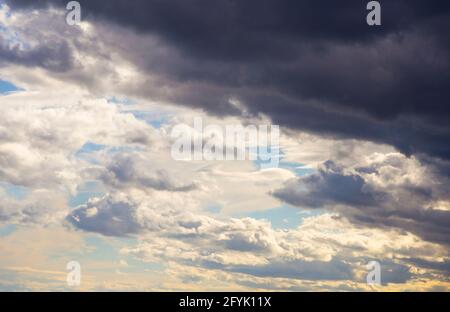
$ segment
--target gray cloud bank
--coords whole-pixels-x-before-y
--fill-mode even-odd
[[[263,113],[270,116],[274,123],[327,135],[365,139],[392,144],[405,154],[426,154],[446,160],[450,158],[449,140],[450,136],[448,103],[450,98],[448,85],[450,81],[449,55],[450,41],[445,30],[449,28],[450,6],[447,1],[386,1],[382,3],[382,27],[367,27],[365,20],[366,10],[364,1],[244,1],[125,1],[81,1],[84,17],[94,23],[104,21],[135,30],[145,38],[146,34],[154,35],[167,46],[167,54],[155,61],[153,52],[147,49],[144,42],[134,44],[132,50],[126,52],[139,67],[150,74],[159,73],[162,84],[181,87],[181,92],[171,98],[179,103],[201,107],[212,113],[235,114],[237,109],[227,101],[231,97],[237,99],[253,114]],[[36,1],[20,0],[9,2],[13,8],[41,7],[50,4],[63,8],[67,1]],[[141,57],[136,59],[134,51],[139,51]]]
[[[449,244],[450,232],[450,211],[440,209],[436,206],[440,201],[444,202],[449,200],[447,189],[448,181],[441,181],[436,184],[429,183],[435,178],[431,177],[422,183],[407,178],[400,181],[395,181],[396,171],[405,166],[403,160],[393,156],[370,166],[356,168],[355,172],[347,172],[342,168],[330,161],[324,163],[323,167],[317,173],[288,182],[284,187],[274,192],[274,195],[284,201],[293,205],[308,208],[318,208],[327,207],[338,211],[354,222],[371,226],[380,226],[395,227],[413,233],[427,240],[445,244]],[[402,176],[407,176],[407,172],[403,172]]]

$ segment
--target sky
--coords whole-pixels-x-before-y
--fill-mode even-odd
[[[367,1],[254,0],[139,0],[81,1],[81,23],[68,25],[66,0],[0,0],[0,291],[450,291],[450,107],[450,2],[409,0],[381,1],[381,26],[367,26]],[[199,136],[194,124],[200,117],[204,125],[279,126],[280,134],[275,150],[281,153],[275,165],[265,166],[258,160],[182,160],[173,158],[173,128],[187,124],[186,133]],[[67,283],[69,261],[79,262],[82,277],[78,286]],[[381,284],[367,284],[368,264],[375,260],[381,267]]]

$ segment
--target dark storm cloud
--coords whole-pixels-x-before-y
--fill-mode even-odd
[[[381,226],[398,228],[415,234],[426,240],[446,244],[450,244],[450,211],[436,209],[432,206],[433,201],[448,200],[447,188],[448,182],[440,186],[436,185],[426,188],[413,185],[408,182],[383,188],[369,183],[366,178],[358,173],[349,173],[328,160],[318,173],[296,179],[287,183],[284,187],[274,192],[274,196],[292,205],[307,208],[321,208],[326,207],[335,210],[350,219],[351,221],[369,226],[379,227]],[[377,175],[377,168],[361,168],[359,172],[369,172],[373,175]]]
[[[20,48],[17,45],[11,46],[2,41],[0,36],[0,65],[3,63],[16,63],[21,65],[34,67],[37,66],[56,72],[62,72],[71,68],[72,64],[72,54],[69,46],[65,43],[47,42],[29,50]]]
[[[163,1],[159,0],[111,0],[106,3],[100,0],[80,0],[85,17],[89,19],[104,18],[124,26],[128,26],[144,32],[154,32],[193,52],[212,58],[239,59],[269,56],[271,51],[276,56],[288,51],[274,46],[272,40],[280,36],[295,40],[307,38],[313,40],[328,39],[351,42],[371,39],[391,32],[409,28],[417,22],[432,17],[440,16],[450,8],[447,1],[434,1],[433,5],[420,1],[395,0],[382,2],[384,27],[376,29],[368,29],[366,23],[366,5],[368,1],[354,0],[339,1],[289,0],[276,1],[270,0],[250,0],[246,1],[230,0],[195,0],[187,2],[182,0]],[[7,2],[14,7],[42,7],[49,4],[64,8],[68,1],[64,0],[15,0]],[[297,57],[293,52],[292,57]]]
[[[166,83],[184,86],[182,93],[172,97],[173,101],[203,108],[215,114],[236,114],[236,109],[226,101],[231,97],[238,99],[252,114],[265,113],[277,124],[321,134],[364,139],[391,144],[406,154],[422,153],[445,159],[450,159],[450,110],[448,104],[450,100],[450,39],[447,31],[450,27],[450,3],[446,1],[382,1],[382,27],[370,27],[366,25],[366,1],[315,1],[311,0],[279,1],[260,0],[256,1],[210,0],[180,1],[134,1],[116,0],[107,1],[81,1],[84,17],[94,22],[106,21],[156,36],[181,55],[177,62],[168,59],[155,62],[149,52],[143,51],[143,57],[135,62],[150,73],[162,72]],[[10,2],[13,8],[45,5],[49,3],[63,7],[67,1],[44,1],[16,0]]]
[[[365,206],[373,206],[383,199],[384,195],[371,191],[367,186],[363,178],[357,175],[344,175],[341,171],[334,163],[328,161],[318,174],[309,175],[300,179],[301,185],[296,181],[292,184],[288,184],[288,186],[275,192],[275,196],[293,205],[319,208],[329,204],[334,204],[336,203],[360,207]]]

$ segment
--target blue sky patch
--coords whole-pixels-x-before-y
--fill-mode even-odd
[[[157,129],[161,128],[162,126],[168,122],[170,115],[171,114],[152,111],[140,111],[134,110],[136,111],[127,111],[130,113],[134,115],[136,119],[138,119],[144,121],[148,124]]]
[[[14,232],[15,232],[16,228],[17,228],[16,225],[10,224],[6,224],[8,225],[4,225],[0,226],[0,237],[4,237],[8,236]]]
[[[0,187],[10,196],[15,199],[20,200],[24,199],[30,192],[29,188],[22,186],[16,185],[9,183],[0,181]]]
[[[101,182],[97,181],[86,181],[85,183],[78,188],[77,193],[75,196],[71,196],[69,200],[69,206],[72,207],[76,207],[80,205],[82,205],[86,203],[92,198],[98,197],[102,197],[105,195],[105,191]]]
[[[78,150],[73,154],[78,158],[93,164],[98,164],[97,160],[89,154],[97,152],[104,150],[109,154],[130,152],[141,151],[144,149],[137,146],[112,146],[94,143],[92,142],[87,142]]]
[[[295,162],[289,162],[281,161],[279,165],[280,168],[286,169],[294,173],[298,176],[303,176],[314,173],[315,171],[314,169],[305,167],[303,164]]]
[[[302,217],[299,208],[295,208],[289,205],[282,205],[282,206],[262,211],[257,211],[242,215],[241,214],[237,217],[250,217],[256,219],[265,219],[271,222],[272,226],[277,229],[293,229],[298,227],[301,222]]]
[[[317,209],[311,210],[294,207],[288,204],[284,204],[278,207],[261,211],[256,211],[244,214],[239,214],[234,217],[249,217],[260,220],[263,219],[267,220],[271,222],[273,228],[278,229],[295,229],[303,223],[304,218],[314,216],[318,216],[325,213],[325,211],[321,209]]]
[[[3,94],[7,94],[13,92],[23,90],[13,84],[5,80],[1,80],[0,78],[0,95]]]
[[[122,97],[122,98],[114,96],[110,96],[112,97],[107,97],[107,99],[108,103],[112,104],[116,104],[129,105],[135,104],[135,102],[127,97]]]

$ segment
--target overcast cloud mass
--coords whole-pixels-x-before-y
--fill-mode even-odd
[[[367,26],[367,1],[257,0],[137,0],[80,0],[83,22],[72,27],[66,23],[66,0],[0,0],[0,241],[0,290],[67,290],[65,264],[74,258],[83,266],[82,290],[287,290],[299,291],[450,290],[450,106],[450,5],[448,1],[399,0],[382,2],[382,26]],[[195,117],[201,116],[205,124],[280,124],[281,132],[279,148],[283,156],[278,167],[260,170],[254,161],[175,161],[171,156],[171,128],[181,123],[192,125]],[[367,262],[378,261],[383,269],[381,286],[366,285]]]

